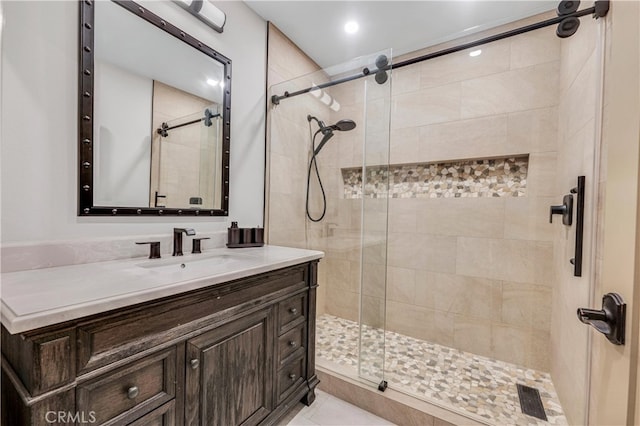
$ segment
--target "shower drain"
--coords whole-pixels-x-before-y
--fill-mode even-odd
[[[521,407],[522,413],[546,421],[547,419],[543,404],[538,389],[520,384],[516,384]]]

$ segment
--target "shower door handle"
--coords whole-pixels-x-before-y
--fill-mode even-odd
[[[610,342],[616,345],[624,345],[625,324],[626,316],[626,305],[620,295],[616,293],[609,293],[603,296],[602,309],[598,310],[583,308],[578,308],[577,313],[579,320],[584,323],[591,326],[601,333],[605,335]]]

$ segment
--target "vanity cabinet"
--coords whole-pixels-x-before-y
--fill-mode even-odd
[[[315,372],[315,312],[317,260],[148,302],[14,335],[2,327],[2,425],[96,424],[113,425],[246,425],[273,424],[300,400],[309,405],[314,401],[314,389],[318,382]]]

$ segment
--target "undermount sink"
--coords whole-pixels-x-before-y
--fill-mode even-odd
[[[249,258],[245,255],[237,254],[231,254],[213,253],[207,254],[203,254],[171,257],[167,259],[151,260],[135,265],[139,267],[156,271],[175,271],[183,269],[191,269],[195,267],[200,267],[205,266],[208,268],[215,268],[216,266],[227,265],[232,262],[245,261]]]

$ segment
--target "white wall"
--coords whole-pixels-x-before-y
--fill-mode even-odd
[[[94,147],[94,204],[106,206],[143,206],[149,203],[151,156],[151,144],[153,80],[129,72],[116,66],[95,60],[94,77],[94,97],[96,101],[94,107]]]
[[[227,14],[227,23],[223,34],[218,34],[173,3],[148,1],[142,5],[232,59],[232,139],[230,173],[230,209],[228,218],[197,218],[77,217],[77,166],[77,113],[78,3],[69,1],[30,1],[26,2],[2,2],[5,24],[2,39],[1,185],[2,244],[101,237],[168,233],[175,224],[189,225],[201,232],[211,232],[225,229],[229,220],[237,220],[241,226],[255,226],[263,221],[266,29],[266,23],[241,2],[220,2],[215,4]]]

